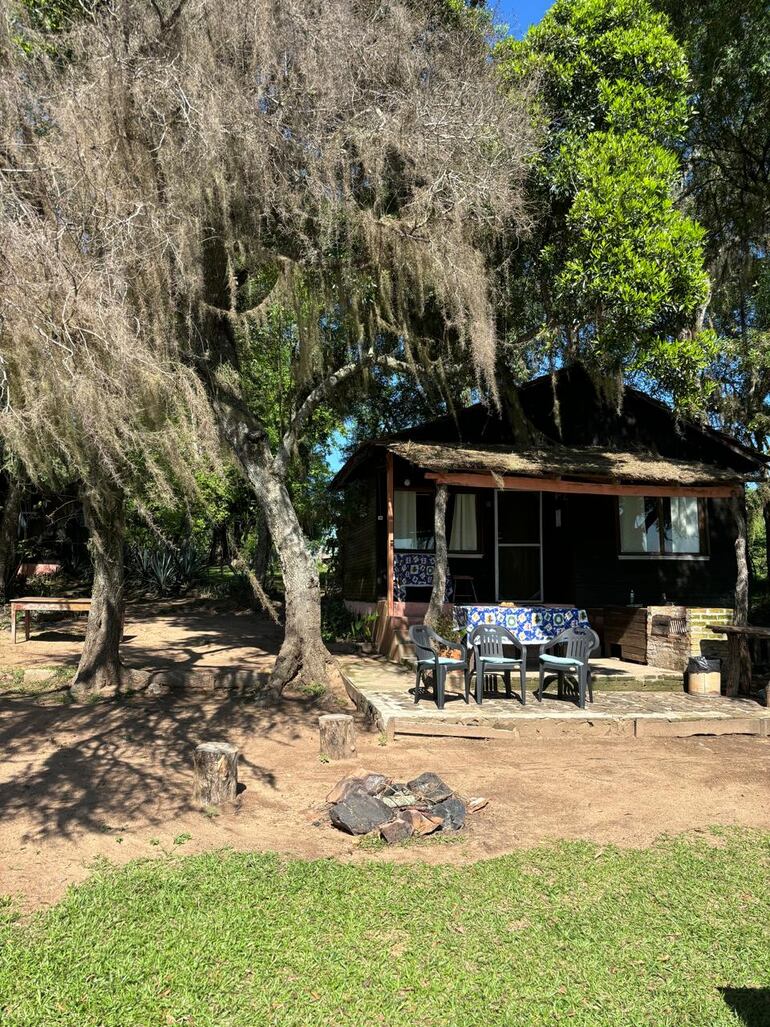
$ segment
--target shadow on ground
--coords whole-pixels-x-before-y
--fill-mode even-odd
[[[304,729],[316,726],[320,707],[304,697],[288,697],[276,705],[224,694],[220,697],[175,694],[163,699],[134,698],[92,705],[38,705],[26,698],[0,699],[0,743],[5,773],[0,785],[0,807],[4,817],[25,816],[28,838],[65,837],[84,831],[105,830],[137,818],[151,822],[191,810],[192,751],[202,740],[226,740],[240,746],[242,776],[273,789],[277,788],[276,770],[248,756],[260,747],[252,742],[260,737],[283,741],[288,748]]]
[[[721,992],[725,1002],[729,1008],[741,1018],[742,1023],[749,1027],[770,1027],[770,988],[721,988]]]

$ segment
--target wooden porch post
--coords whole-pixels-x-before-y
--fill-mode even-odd
[[[747,529],[744,505],[744,496],[742,492],[731,497],[730,504],[736,530],[735,547],[737,570],[733,624],[744,627],[748,622],[749,602],[749,579],[747,549]],[[740,693],[749,694],[751,690],[752,670],[748,639],[744,634],[730,633],[728,637],[728,661],[726,691],[727,696],[735,696]]]
[[[387,577],[387,610],[388,616],[392,616],[394,611],[394,482],[393,455],[389,450],[386,454],[386,555],[387,567],[386,571]]]
[[[434,531],[435,553],[432,590],[428,608],[424,622],[435,629],[443,609],[446,588],[448,557],[446,531],[446,513],[448,494],[448,486],[439,482],[436,487],[434,507]]]

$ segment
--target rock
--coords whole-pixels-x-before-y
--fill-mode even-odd
[[[389,806],[393,808],[404,808],[414,806],[418,800],[414,795],[408,792],[396,792],[392,794],[384,794],[381,799]]]
[[[349,775],[341,779],[326,796],[326,803],[335,803],[345,800],[353,791],[360,790],[370,795],[379,795],[387,789],[388,779],[383,775],[365,771],[358,771],[353,775]]]
[[[369,795],[360,788],[349,793],[343,801],[338,802],[330,809],[330,819],[335,826],[354,835],[366,834],[378,828],[392,818],[392,810],[383,802],[377,798]]]
[[[462,801],[453,796],[433,806],[430,812],[432,816],[441,818],[443,831],[456,831],[461,829],[465,823],[466,807]]]
[[[400,815],[399,819],[403,819],[410,825],[413,834],[422,836],[432,833],[440,828],[443,822],[441,816],[426,815],[413,808],[409,808],[402,811]]]
[[[361,779],[361,785],[363,789],[368,794],[374,796],[380,795],[387,787],[389,783],[389,779],[381,774],[370,772],[364,775]]]
[[[394,820],[382,826],[380,832],[383,839],[390,845],[403,841],[412,836],[413,829],[410,823],[402,817],[399,817]]]
[[[488,805],[488,799],[484,797],[472,797],[467,800],[466,805],[466,814],[473,814],[479,811]]]
[[[333,804],[343,801],[353,792],[361,790],[361,779],[357,777],[349,777],[341,778],[326,796],[326,802]]]
[[[422,774],[407,784],[407,788],[417,796],[426,800],[431,803],[438,803],[448,798],[453,794],[453,790],[447,786],[435,773],[428,772]]]

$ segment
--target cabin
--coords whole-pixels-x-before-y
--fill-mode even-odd
[[[534,380],[503,395],[499,411],[478,403],[395,435],[363,443],[341,468],[331,485],[345,496],[338,540],[342,595],[352,611],[378,611],[377,638],[381,651],[390,652],[406,625],[422,620],[431,593],[434,565],[434,499],[438,483],[448,486],[447,527],[448,556],[447,609],[458,625],[494,620],[510,626],[553,621],[558,626],[585,619],[600,633],[604,655],[681,670],[689,658],[719,644],[705,624],[731,620],[737,577],[736,539],[745,533],[744,488],[765,476],[766,457],[721,432],[678,418],[668,406],[633,388],[606,389],[577,364]]]

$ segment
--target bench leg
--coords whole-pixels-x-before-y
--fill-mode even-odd
[[[16,645],[17,622],[17,612],[14,606],[11,604],[11,638],[12,644]]]
[[[31,615],[30,611],[24,611],[25,641],[29,641],[30,636],[31,620]]]

